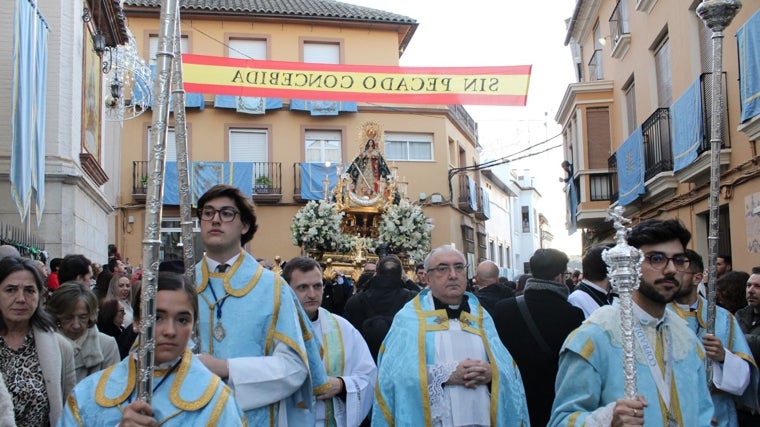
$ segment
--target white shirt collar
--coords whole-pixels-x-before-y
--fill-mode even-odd
[[[609,290],[607,290],[586,279],[582,279],[581,282],[601,292],[606,294],[609,293]]]
[[[205,258],[207,267],[209,272],[215,272],[218,265],[223,264],[220,262],[218,262],[206,256]],[[236,255],[229,259],[225,262],[228,266],[232,266],[236,260],[237,260],[240,255],[240,251]]]
[[[634,302],[633,303],[633,307],[634,317],[639,320],[640,323],[645,326],[649,326],[650,325],[658,328],[664,323],[665,319],[665,313],[667,313],[667,309],[663,314],[662,318],[655,318],[645,311]]]

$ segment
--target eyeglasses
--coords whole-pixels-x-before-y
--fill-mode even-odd
[[[426,271],[430,272],[434,271],[440,274],[447,274],[452,268],[456,274],[461,274],[465,272],[468,267],[468,264],[464,264],[458,263],[460,264],[449,265],[445,264],[441,264],[435,267],[431,268]]]
[[[664,269],[667,265],[669,261],[672,261],[677,271],[682,272],[688,271],[690,265],[690,261],[686,255],[682,254],[676,255],[672,257],[668,257],[662,253],[653,253],[645,255],[645,259],[649,262],[652,267],[659,269]]]
[[[219,209],[216,209],[212,207],[204,207],[200,212],[200,219],[206,221],[212,221],[216,215],[217,211],[219,213],[219,217],[222,222],[232,222],[239,213],[237,210],[227,207]]]

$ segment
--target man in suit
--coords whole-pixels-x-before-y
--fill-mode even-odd
[[[567,300],[569,291],[564,282],[564,275],[569,260],[566,254],[555,249],[537,249],[529,261],[533,277],[528,280],[522,297],[506,299],[498,302],[495,307],[494,318],[496,329],[502,341],[512,355],[517,364],[523,378],[531,425],[544,426],[550,420],[552,403],[554,399],[554,387],[558,366],[559,351],[566,337],[584,321],[584,314],[580,309],[571,305]]]

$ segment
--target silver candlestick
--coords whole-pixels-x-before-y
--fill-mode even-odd
[[[639,287],[640,266],[643,259],[643,252],[629,245],[626,240],[627,229],[624,224],[631,221],[622,215],[622,207],[618,206],[608,214],[613,218],[616,231],[616,245],[603,251],[602,257],[608,267],[608,275],[612,286],[617,289],[619,297],[623,352],[624,382],[625,398],[630,399],[635,399],[637,395],[636,384],[636,371],[633,310],[632,292]]]
[[[712,32],[712,82],[710,134],[711,147],[710,178],[710,195],[708,200],[709,214],[708,253],[708,277],[707,322],[706,333],[714,335],[715,325],[716,301],[715,287],[717,275],[717,258],[719,231],[720,153],[722,142],[722,133],[724,97],[722,91],[722,53],[723,31],[731,22],[742,6],[740,0],[707,0],[701,2],[696,11],[698,15]],[[712,363],[707,359],[706,364],[707,383],[712,387]]]

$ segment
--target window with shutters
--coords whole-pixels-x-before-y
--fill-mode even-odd
[[[528,206],[522,206],[521,209],[522,233],[529,233],[530,231],[530,211]]]
[[[610,127],[609,110],[606,106],[599,108],[587,108],[586,115],[588,134],[588,162],[587,169],[606,169],[608,164],[608,160],[610,153]]]
[[[432,156],[433,134],[413,133],[399,133],[385,132],[385,157],[387,160],[402,161],[426,161],[433,160]]]
[[[342,142],[342,135],[340,131],[326,130],[305,130],[305,162],[330,162],[337,163],[341,162],[342,156],[341,150]]]
[[[228,43],[228,57],[233,58],[246,59],[265,60],[268,58],[267,51],[267,39],[261,39],[229,38]]]
[[[338,64],[342,63],[340,54],[341,50],[339,42],[327,42],[305,41],[303,44],[303,62],[308,63]]]
[[[654,50],[655,68],[657,83],[658,108],[668,108],[672,103],[672,84],[670,59],[669,38],[666,32]]]
[[[229,150],[228,157],[229,161],[240,162],[250,162],[259,163],[268,162],[268,131],[264,129],[229,129]]]
[[[165,162],[176,162],[177,160],[176,142],[175,131],[173,128],[168,128],[167,133],[165,149]],[[149,156],[149,147],[151,136],[151,127],[148,127],[147,139],[146,146],[146,152],[148,158]],[[189,140],[189,136],[187,139]]]
[[[149,65],[155,65],[158,48],[159,37],[156,35],[150,35],[149,38]],[[181,54],[189,53],[189,38],[184,34],[181,38]]]

